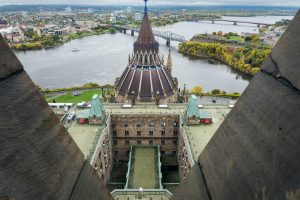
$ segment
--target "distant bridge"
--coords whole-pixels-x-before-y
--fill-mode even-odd
[[[243,21],[232,20],[216,19],[196,19],[198,20],[193,20],[197,22],[206,21],[210,21],[214,24],[216,22],[231,22],[234,24],[232,25],[245,24],[253,24],[258,26],[256,27],[267,26],[271,26],[274,24],[266,23],[255,22]]]
[[[184,36],[168,31],[157,31],[153,30],[153,34],[158,37],[162,38],[166,40],[166,45],[169,46],[170,46],[171,41],[183,42],[187,41]],[[125,33],[127,32],[127,30],[131,31],[131,35],[134,36],[134,33],[140,31],[139,28],[135,28],[128,26],[125,25],[123,26],[114,25],[113,27]]]

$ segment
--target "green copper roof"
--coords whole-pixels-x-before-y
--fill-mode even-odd
[[[90,112],[89,115],[91,117],[95,116],[97,117],[101,117],[104,111],[104,108],[102,104],[98,95],[96,94],[95,94],[92,99]]]
[[[197,100],[193,95],[189,100],[186,111],[187,111],[187,116],[189,117],[193,117],[193,116],[201,118],[200,117],[199,109],[198,106]]]

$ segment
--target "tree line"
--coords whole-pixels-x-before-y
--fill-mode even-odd
[[[117,31],[113,28],[107,27],[99,27],[92,29],[92,31],[91,32],[87,31],[83,31],[75,33],[71,33],[66,35],[46,35],[38,36],[36,32],[31,29],[24,30],[24,33],[27,39],[27,42],[22,43],[12,44],[10,45],[12,49],[21,51],[24,50],[28,50],[39,49],[55,47],[63,44],[67,42],[72,40],[94,35],[98,35],[106,33],[114,34]]]
[[[271,53],[270,47],[266,47],[264,46],[260,47],[256,47],[252,45],[248,45],[244,47],[231,47],[218,43],[206,43],[194,41],[190,41],[179,44],[179,52],[201,57],[206,57],[215,59],[219,60],[232,67],[238,70],[247,74],[253,75],[260,71],[260,67],[263,62],[267,56]]]

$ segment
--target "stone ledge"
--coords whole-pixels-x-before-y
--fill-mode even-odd
[[[1,182],[0,187],[0,194],[10,197],[12,199],[68,199],[71,192],[72,188],[75,183],[84,161],[83,155],[70,136],[48,105],[34,84],[24,71],[16,76],[12,77],[0,85],[0,131],[1,135],[0,142],[0,178]]]
[[[294,191],[300,188],[300,160],[298,158],[300,154],[300,149],[299,145],[300,141],[300,114],[300,95],[290,88],[285,86],[275,79],[263,73],[258,73],[253,79],[233,110],[229,114],[214,136],[199,157],[199,162],[203,165],[201,169],[203,173],[212,199],[221,199],[225,200],[236,199],[285,199],[286,193]]]
[[[300,90],[300,65],[299,67],[300,61],[300,41],[299,37],[300,33],[300,10],[285,32],[272,51],[271,56],[278,67],[278,72],[272,68],[273,64],[271,66],[268,58],[261,67],[261,69],[276,74],[278,74],[284,78],[290,81],[293,86]]]
[[[23,71],[23,67],[19,60],[18,59],[14,54],[7,44],[4,40],[1,34],[0,35],[0,76],[0,81],[16,73],[16,72]]]

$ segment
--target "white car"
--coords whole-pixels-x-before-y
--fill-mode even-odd
[[[70,122],[74,119],[76,114],[74,113],[76,112],[70,112],[72,113],[68,114],[67,119],[68,122]]]

